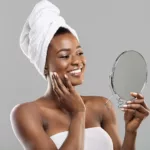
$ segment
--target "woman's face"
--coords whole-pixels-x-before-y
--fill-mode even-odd
[[[83,51],[78,41],[75,36],[74,36],[70,33],[66,33],[64,34],[58,35],[53,38],[50,45],[48,49],[47,60],[47,66],[49,69],[49,74],[51,74],[51,72],[57,72],[57,73],[64,82],[64,74],[68,74],[67,75],[71,82],[73,86],[78,85],[82,83],[84,78],[84,74],[86,61],[84,55],[83,56]]]

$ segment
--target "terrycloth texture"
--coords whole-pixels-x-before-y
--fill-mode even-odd
[[[85,129],[84,146],[84,150],[113,150],[113,144],[111,139],[107,132],[100,127],[92,127],[94,128],[89,128]],[[57,148],[57,149],[61,149],[60,148],[66,139],[68,135],[68,131],[65,131],[54,135],[50,137],[55,144]]]
[[[66,23],[63,17],[60,16],[60,10],[53,4],[47,0],[43,0],[36,4],[28,18],[23,27],[20,38],[20,46],[23,52],[29,59],[31,63],[33,63],[38,71],[43,77],[45,79],[44,73],[44,69],[46,61],[46,58],[48,46],[57,30],[60,28],[58,27],[64,27],[70,30],[70,31],[79,41],[77,34],[75,30],[73,29],[68,25]]]

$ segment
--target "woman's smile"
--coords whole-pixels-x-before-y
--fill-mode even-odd
[[[82,73],[83,67],[83,66],[80,67],[72,69],[74,70],[68,71],[68,75],[75,77],[80,77],[81,76],[83,72]]]

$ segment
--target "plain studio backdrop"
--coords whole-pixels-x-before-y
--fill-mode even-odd
[[[148,70],[150,70],[150,4],[150,0],[128,0],[124,1],[116,0],[92,0],[94,1],[80,0],[71,1],[69,0],[52,0],[51,2],[59,7],[61,11],[61,15],[64,17],[68,24],[76,30],[80,38],[80,42],[87,59],[87,65],[84,84],[78,87],[77,90],[83,95],[101,95],[109,98],[112,94],[110,89],[108,77],[114,61],[119,54],[125,50],[133,49],[139,51],[146,59],[148,66]],[[20,33],[25,22],[32,9],[39,0],[17,0],[9,1],[5,0],[0,2],[0,50],[1,48],[0,56],[0,93],[1,97],[0,112],[0,150],[18,150],[22,149],[12,130],[9,117],[11,109],[17,104],[18,104],[34,100],[40,96],[43,95],[47,86],[47,82],[42,78],[33,66],[22,52],[19,46],[19,39]],[[150,150],[150,145],[149,141],[150,137],[150,116],[141,125],[139,129],[136,144],[137,150]],[[124,122],[123,113],[117,107],[117,100],[112,99],[113,104],[115,105],[119,127],[119,133],[122,140],[124,136]],[[144,92],[145,100],[150,107],[150,95],[148,91],[150,91],[149,83]]]

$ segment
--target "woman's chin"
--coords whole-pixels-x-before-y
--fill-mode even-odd
[[[77,86],[82,84],[82,82],[77,82],[79,83],[75,82],[72,82],[72,86]]]
[[[79,75],[72,75],[68,74],[68,77],[73,87],[74,86],[81,85],[83,83],[84,79],[84,74],[82,73]]]
[[[83,82],[83,78],[81,79],[74,79],[70,80],[73,87],[74,86],[81,85]]]

